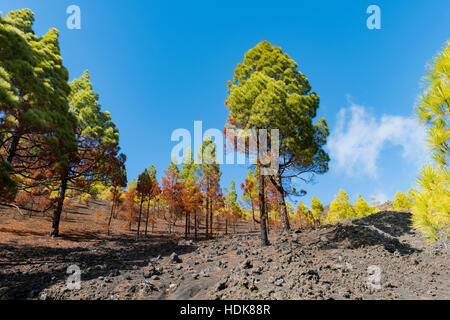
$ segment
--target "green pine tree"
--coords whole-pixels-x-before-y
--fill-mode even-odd
[[[37,37],[33,29],[34,15],[30,9],[23,9],[9,12],[5,17],[0,17],[0,113],[2,117],[0,124],[0,146],[3,150],[0,154],[0,199],[9,201],[14,199],[19,186],[18,176],[32,177],[36,170],[52,170],[67,165],[67,155],[76,150],[76,142],[72,128],[75,126],[75,119],[68,110],[68,96],[70,92],[68,81],[68,72],[62,64],[57,30],[53,28],[41,37]],[[20,181],[22,190],[26,188],[25,183],[35,185],[41,181],[32,181],[28,178]]]
[[[323,149],[329,132],[325,119],[314,120],[317,114],[320,100],[318,95],[314,92],[306,76],[298,70],[298,64],[278,47],[273,45],[263,40],[245,54],[243,62],[238,64],[233,75],[233,80],[228,82],[228,96],[226,103],[230,113],[228,119],[227,127],[242,129],[267,129],[270,142],[270,129],[279,129],[279,145],[280,155],[278,172],[269,175],[278,195],[281,221],[283,230],[290,230],[289,219],[285,199],[286,195],[295,192],[290,181],[300,176],[307,176],[302,181],[309,181],[312,175],[325,173],[328,169],[329,156]],[[259,201],[261,220],[267,219],[262,192]],[[261,225],[261,238],[263,246],[268,244],[267,233],[264,221]],[[259,180],[260,189],[264,190],[264,179],[260,175]],[[263,175],[262,168],[259,174]],[[258,150],[260,145],[257,140]]]

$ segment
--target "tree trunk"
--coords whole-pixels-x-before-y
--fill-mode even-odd
[[[191,233],[191,217],[190,219],[191,214],[189,211],[188,216],[188,225],[187,232],[189,236]]]
[[[279,200],[280,209],[280,213],[283,231],[285,231],[286,232],[291,230],[290,224],[289,217],[287,210],[285,199],[286,198],[282,197]]]
[[[260,218],[260,222],[261,242],[262,246],[266,246],[270,245],[270,243],[268,239],[267,226],[266,220],[267,218],[266,214],[265,201],[265,193],[264,195],[265,187],[265,183],[261,168],[260,167],[258,181],[259,179],[259,198]],[[258,144],[258,151],[259,149],[259,142]]]
[[[209,238],[209,199],[207,196],[206,201],[206,228],[205,232],[206,238]]]
[[[52,221],[52,225],[51,229],[50,236],[54,238],[59,236],[59,227],[60,219],[64,202],[68,183],[68,173],[66,173],[63,177],[61,181],[61,184],[58,192],[58,196],[57,205],[54,211]]]
[[[150,210],[149,212],[150,208],[150,200],[148,200],[147,211],[146,219],[145,232],[145,236],[147,236],[148,225]]]
[[[280,218],[282,225],[282,230],[285,232],[290,230],[291,228],[290,227],[289,218],[286,205],[284,194],[284,189],[282,185],[281,176],[279,171],[275,177],[275,178],[271,177],[271,180],[275,187],[277,191],[277,196],[279,204],[280,210]]]
[[[118,202],[116,205],[116,201],[118,201],[114,198],[117,196],[114,196],[113,206],[112,217],[115,219],[117,219],[117,210],[116,210],[118,206]]]
[[[143,195],[140,202],[139,216],[138,219],[138,223],[136,236],[136,240],[139,240],[140,230],[141,218],[142,212],[142,208],[144,199]]]
[[[197,230],[197,212],[195,212],[194,215],[194,239],[197,240],[197,235],[198,237]]]
[[[256,228],[256,221],[254,207],[253,201],[251,199],[251,203],[252,217],[253,229],[251,230],[255,230]]]
[[[169,212],[168,218],[167,223],[168,221],[168,233],[171,234],[171,213]]]
[[[22,136],[18,134],[14,134],[8,153],[7,161],[8,161],[11,165],[16,154],[18,145],[21,137]]]
[[[211,198],[210,203],[210,234],[212,238],[213,235],[213,202]]]
[[[267,216],[265,204],[265,181],[261,164],[260,155],[261,157],[260,142],[260,138],[258,133],[257,135],[257,150],[258,154],[257,156],[259,169],[258,184],[258,194],[260,213],[260,222],[261,242],[262,246],[267,246],[271,244],[268,239],[267,226]]]
[[[107,234],[109,237],[110,233],[110,227],[112,219],[114,212],[114,206],[115,208],[114,202],[114,198],[113,196],[113,201],[112,203],[111,210],[108,222],[108,227]]]
[[[186,211],[185,216],[185,239],[187,239],[188,235],[188,214]]]

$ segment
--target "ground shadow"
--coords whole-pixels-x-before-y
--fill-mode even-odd
[[[391,253],[397,252],[402,255],[409,255],[415,252],[422,251],[413,247],[407,243],[401,243],[398,238],[403,235],[414,233],[411,227],[411,214],[403,212],[392,212],[384,211],[366,217],[340,223],[330,230],[326,236],[330,241],[322,246],[323,249],[337,248],[343,245],[350,249],[354,249],[381,245],[386,250]]]
[[[111,239],[105,239],[97,241],[90,248],[82,247],[61,248],[46,246],[20,245],[10,245],[0,244],[0,299],[10,299],[21,300],[33,298],[43,290],[59,281],[67,279],[68,275],[66,272],[69,265],[78,265],[82,271],[82,280],[86,281],[100,277],[114,276],[119,271],[131,270],[148,265],[149,261],[158,256],[165,257],[175,252],[180,255],[191,252],[197,249],[197,245],[178,245],[177,241],[168,236],[153,236],[136,242],[132,236],[121,236]]]
[[[410,213],[404,212],[385,211],[364,217],[356,220],[352,223],[359,226],[372,226],[393,237],[397,237],[401,236],[405,234],[413,234],[411,215]]]

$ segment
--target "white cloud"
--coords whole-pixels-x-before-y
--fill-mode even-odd
[[[336,127],[332,131],[328,141],[327,147],[332,161],[331,168],[343,171],[349,175],[367,175],[376,178],[378,169],[377,162],[384,147],[389,143],[395,146],[399,146],[403,149],[402,157],[407,161],[419,164],[423,163],[426,159],[425,129],[415,118],[389,115],[384,115],[379,119],[365,109],[364,107],[351,103],[350,107],[341,109],[338,114]]]
[[[380,204],[382,204],[389,200],[390,198],[383,192],[378,192],[373,196],[375,200],[380,202]]]

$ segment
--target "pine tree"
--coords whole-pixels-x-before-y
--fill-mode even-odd
[[[214,206],[222,196],[221,192],[220,183],[221,174],[219,165],[216,161],[216,143],[209,137],[205,137],[205,138],[199,152],[200,162],[199,168],[201,177],[201,185],[204,193],[205,205],[205,223],[206,225],[205,234],[207,238],[213,235],[213,226],[214,210],[218,208]]]
[[[121,154],[110,163],[109,181],[110,189],[110,196],[111,208],[110,215],[107,226],[107,230],[108,236],[110,233],[110,228],[113,217],[117,217],[117,212],[119,208],[122,201],[123,191],[127,184],[127,175],[125,166],[126,158],[125,154]]]
[[[268,140],[271,140],[270,129],[279,129],[279,170],[269,176],[277,191],[282,227],[285,231],[290,229],[289,220],[285,200],[287,195],[295,192],[291,180],[302,176],[302,181],[309,182],[315,174],[327,173],[329,157],[323,149],[328,135],[328,129],[325,119],[320,119],[314,123],[320,99],[316,93],[312,92],[308,79],[297,69],[298,64],[279,48],[266,41],[262,41],[246,53],[243,62],[238,64],[234,73],[233,80],[228,83],[229,95],[225,103],[230,111],[227,127],[247,130],[252,129],[256,130],[265,129],[269,130]],[[260,191],[260,209],[261,219],[266,220],[263,191],[264,187],[263,170],[261,170],[259,179]],[[261,232],[262,245],[267,245],[268,241],[263,222]],[[257,135],[256,145],[258,151],[262,146]]]
[[[201,192],[201,187],[200,183],[199,170],[198,166],[195,164],[191,150],[190,149],[183,160],[182,169],[180,173],[180,180],[184,183],[183,194],[183,198],[185,217],[185,238],[187,238],[190,233],[191,229],[191,215],[195,216],[194,217],[194,238],[197,239],[198,233],[198,213],[201,209],[203,201],[203,196]]]
[[[311,208],[311,212],[314,219],[319,224],[321,223],[323,211],[324,209],[322,204],[318,198],[314,196],[312,199]]]
[[[136,240],[138,240],[140,235],[140,230],[142,211],[145,200],[147,203],[146,223],[145,228],[145,235],[147,234],[150,206],[150,202],[160,191],[157,179],[156,178],[156,170],[153,165],[148,169],[144,170],[139,176],[138,178],[136,190],[139,201],[139,209],[138,224],[136,236]]]
[[[295,215],[295,219],[297,220],[299,225],[303,227],[310,227],[314,225],[314,222],[312,214],[307,205],[304,205],[302,201],[299,201],[296,211]]]
[[[358,195],[358,201],[354,204],[353,208],[356,216],[359,217],[364,217],[372,214],[376,212],[375,211],[374,208],[369,205],[364,199],[361,195]]]
[[[58,171],[58,181],[59,179],[57,202],[53,215],[51,232],[50,235],[56,238],[59,234],[59,227],[60,217],[64,203],[67,189],[74,185],[79,189],[83,189],[88,190],[96,182],[107,183],[109,174],[115,174],[110,171],[110,167],[117,157],[120,149],[118,145],[119,141],[119,133],[109,113],[101,110],[101,106],[98,102],[99,96],[94,92],[89,73],[86,70],[81,77],[72,81],[70,85],[71,91],[69,98],[70,111],[77,120],[77,125],[75,129],[75,134],[77,141],[77,152],[73,153],[68,156],[66,165],[60,167]]]
[[[442,232],[450,234],[450,175],[449,171],[439,166],[426,166],[421,170],[417,184],[422,188],[416,193],[412,209],[413,226],[421,231],[429,240],[433,241],[438,239]]]
[[[237,200],[237,194],[234,180],[231,180],[229,189],[225,189],[224,202],[224,206],[222,212],[225,217],[225,233],[228,234],[228,227],[230,224],[233,228],[233,232],[235,232],[236,222],[242,218],[243,213],[238,201]]]
[[[412,188],[410,188],[407,193],[407,196],[410,203],[410,209],[411,209],[414,203],[416,194],[417,192],[418,191]]]
[[[332,202],[330,205],[330,209],[328,213],[328,216],[326,220],[327,223],[332,223],[337,222],[344,219],[354,217],[355,215],[354,209],[353,209],[348,196],[344,190],[340,189],[338,194],[336,198]]]
[[[127,222],[126,227],[127,225],[127,230],[131,231],[132,226],[137,220],[136,212],[138,210],[136,202],[136,192],[137,182],[134,178],[128,185],[124,196],[125,200],[126,220]]]
[[[44,35],[38,38],[33,31],[34,15],[29,8],[10,12],[4,17],[0,17],[0,115],[0,180],[0,200],[12,201],[19,188],[23,190],[48,180],[49,174],[35,174],[39,170],[54,170],[66,164],[67,154],[76,150],[76,141],[72,130],[76,120],[68,111],[68,97],[70,90],[68,82],[68,72],[62,64],[57,29],[51,29]]]
[[[399,191],[396,194],[395,199],[393,205],[395,210],[408,210],[411,208],[411,204],[408,196],[403,193]]]
[[[450,172],[448,166],[450,147],[449,137],[450,133],[449,123],[450,105],[450,41],[448,41],[443,49],[433,61],[429,68],[426,78],[428,86],[421,98],[416,110],[419,118],[428,128],[428,144],[432,152],[435,164],[425,166],[421,169],[417,183],[420,188],[414,195],[414,202],[412,206],[412,218],[414,227],[421,231],[429,240],[434,241],[443,233],[447,235],[450,234]]]
[[[253,226],[257,223],[259,223],[259,220],[257,220],[255,215],[258,205],[258,187],[257,180],[253,171],[249,169],[245,180],[243,184],[241,184],[241,188],[243,191],[242,197],[243,201],[249,204],[251,211]]]
[[[294,209],[291,203],[290,202],[286,202],[286,205],[288,213],[290,219],[293,218],[295,218],[295,214]]]
[[[423,123],[428,125],[428,143],[433,153],[433,157],[436,163],[443,166],[447,166],[450,153],[450,145],[449,141],[450,135],[449,121],[450,107],[450,39],[441,51],[433,61],[429,67],[428,73],[426,77],[427,88],[420,98],[420,102],[416,108],[416,112],[419,118]]]
[[[166,222],[167,220],[169,234],[172,233],[172,228],[177,220],[182,214],[184,206],[183,201],[183,193],[184,185],[180,178],[180,173],[179,169],[175,160],[172,160],[167,170],[164,171],[165,175],[162,179],[162,197],[166,202],[168,207],[165,217]]]

